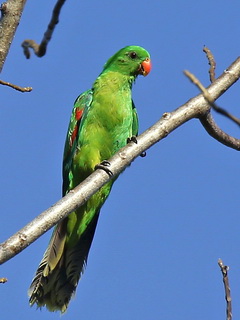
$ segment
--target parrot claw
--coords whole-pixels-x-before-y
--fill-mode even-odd
[[[111,165],[109,161],[105,160],[103,160],[103,161],[95,166],[95,171],[96,169],[100,169],[104,170],[111,178],[113,175],[112,171],[108,168]]]
[[[135,144],[139,143],[137,141],[137,137],[135,136],[131,136],[133,137],[127,138],[127,143],[134,142]]]
[[[127,143],[134,142],[136,145],[138,143],[137,138],[136,136],[132,136],[131,138],[127,138]],[[140,154],[141,157],[145,157],[146,156],[146,152],[145,151]]]

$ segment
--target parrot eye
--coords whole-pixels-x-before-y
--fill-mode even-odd
[[[136,59],[137,57],[137,53],[133,51],[129,53],[129,57],[132,59]]]

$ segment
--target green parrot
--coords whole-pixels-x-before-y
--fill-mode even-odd
[[[121,148],[125,146],[130,138],[138,135],[138,116],[131,95],[132,84],[138,75],[147,75],[151,69],[151,63],[149,53],[140,46],[127,46],[116,53],[105,64],[103,70],[94,83],[91,89],[84,92],[75,101],[66,138],[63,161],[63,197],[93,172],[98,164],[104,169],[104,160],[109,159]],[[72,296],[75,292],[79,280],[86,266],[88,255],[94,235],[101,208],[108,196],[115,178],[106,184],[83,205],[60,222],[55,227],[47,249],[33,279],[28,293],[30,305],[37,304],[38,307],[46,306],[50,311],[58,311],[65,312]]]

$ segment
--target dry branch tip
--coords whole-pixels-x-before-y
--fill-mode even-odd
[[[208,62],[210,66],[209,73],[211,83],[213,83],[215,80],[215,76],[216,62],[214,57],[210,49],[205,46],[204,45],[203,52],[205,52],[206,56],[207,56]]]
[[[31,54],[29,49],[33,49],[35,55],[39,57],[43,57],[46,53],[47,49],[47,46],[52,37],[55,27],[58,23],[59,21],[59,17],[61,10],[62,7],[66,0],[58,0],[53,10],[51,19],[41,42],[39,45],[33,40],[24,40],[22,44],[24,54],[27,59],[29,59]]]
[[[227,320],[231,320],[232,318],[232,302],[230,288],[229,284],[228,273],[229,267],[225,265],[221,259],[218,259],[218,264],[221,270],[223,277],[224,288],[225,292],[226,308],[226,318]]]
[[[32,87],[21,87],[17,85],[13,84],[9,82],[6,82],[2,80],[0,80],[0,84],[3,85],[9,86],[10,87],[18,91],[23,92],[30,92],[32,91]]]
[[[21,87],[15,84],[1,80],[0,79],[0,84],[4,85],[2,86],[7,86],[21,92],[30,92],[32,91],[32,87]]]

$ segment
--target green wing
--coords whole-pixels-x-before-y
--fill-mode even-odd
[[[63,187],[62,191],[64,196],[71,188],[72,176],[72,170],[71,170],[73,158],[77,148],[81,148],[78,144],[79,139],[78,139],[81,129],[83,122],[86,117],[92,102],[93,98],[93,94],[92,90],[88,90],[83,93],[75,100],[74,105],[71,116],[66,138],[63,159]]]
[[[132,114],[133,118],[132,129],[132,134],[133,136],[137,136],[138,135],[138,131],[139,125],[137,111],[133,101],[132,102]]]

